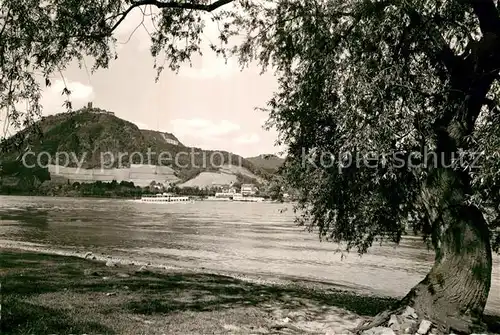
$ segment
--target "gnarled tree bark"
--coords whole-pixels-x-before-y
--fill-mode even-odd
[[[422,190],[422,201],[432,228],[432,240],[436,254],[435,263],[427,276],[409,292],[407,296],[400,302],[400,306],[412,306],[420,317],[432,321],[442,333],[456,332],[467,333],[484,330],[481,320],[491,287],[492,257],[489,229],[483,214],[476,206],[467,203],[467,197],[473,193],[470,175],[453,161],[458,158],[459,148],[469,150],[466,138],[473,132],[477,118],[500,68],[500,21],[499,14],[491,0],[470,0],[471,7],[479,20],[483,36],[477,43],[477,49],[467,54],[443,59],[447,68],[450,87],[448,98],[449,105],[435,124],[436,152],[427,181]]]
[[[464,186],[461,182],[462,177],[460,172],[449,169],[436,169],[434,178],[429,181],[429,186],[425,187],[422,196],[422,201],[429,215],[433,228],[432,239],[436,254],[435,263],[425,278],[419,283],[400,301],[390,310],[380,314],[369,324],[356,329],[357,333],[382,324],[388,320],[391,314],[398,314],[407,306],[413,307],[421,320],[426,319],[430,321],[437,327],[437,331],[442,334],[447,334],[451,332],[468,334],[483,331],[485,327],[482,321],[482,317],[488,297],[491,284],[492,262],[492,253],[490,243],[489,229],[481,211],[476,206],[464,204]]]
[[[487,300],[491,284],[492,258],[490,243],[489,230],[481,212],[474,206],[459,205],[444,210],[439,218],[441,226],[446,227],[440,234],[436,247],[436,256],[435,263],[427,276],[409,292],[400,304],[413,307],[417,312],[419,318],[431,320],[442,333],[456,332],[461,333],[470,333],[483,330],[481,319]]]

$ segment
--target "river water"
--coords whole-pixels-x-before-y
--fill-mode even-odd
[[[335,244],[319,241],[317,234],[307,232],[295,225],[292,207],[286,204],[253,203],[197,202],[193,204],[144,204],[121,200],[104,200],[78,198],[0,197],[0,246],[19,242],[37,243],[50,250],[75,250],[121,256],[184,268],[201,268],[229,273],[270,275],[285,278],[327,282],[381,295],[402,296],[414,285],[423,278],[432,265],[433,253],[427,250],[419,237],[404,238],[400,246],[376,245],[360,258],[356,252],[341,256]],[[492,285],[487,306],[487,311],[500,315],[500,257],[495,254]]]

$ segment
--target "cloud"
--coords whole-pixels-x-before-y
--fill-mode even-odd
[[[171,121],[172,129],[170,129],[173,133],[181,137],[189,137],[207,140],[215,140],[239,130],[240,126],[239,125],[227,120],[214,121],[200,118],[195,118],[191,119],[176,119]]]
[[[241,144],[252,144],[256,143],[260,141],[260,137],[257,134],[253,133],[252,134],[248,134],[242,135],[236,138],[235,141],[236,143]]]
[[[93,87],[83,84],[79,82],[66,82],[67,87],[71,93],[71,98],[77,100],[87,99],[93,95]],[[61,80],[57,80],[51,87],[51,93],[56,95],[60,95],[64,88],[66,84]]]
[[[51,86],[47,88],[43,94],[41,101],[44,108],[44,115],[53,114],[65,111],[64,102],[67,98],[67,96],[62,94],[65,84],[63,80],[57,80]],[[66,86],[71,92],[69,99],[72,103],[74,109],[82,107],[85,103],[94,98],[94,91],[92,86],[86,85],[76,81],[66,81]]]

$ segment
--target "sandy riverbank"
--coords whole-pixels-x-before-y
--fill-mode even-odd
[[[204,268],[193,268],[179,267],[159,261],[158,258],[153,259],[146,256],[136,256],[111,254],[107,254],[99,252],[94,252],[90,249],[75,250],[74,248],[50,248],[45,245],[28,242],[5,240],[0,240],[0,249],[7,249],[61,256],[65,256],[81,258],[101,262],[106,262],[110,261],[118,265],[134,266],[137,267],[145,266],[149,269],[171,272],[196,273],[200,273],[227,276],[257,284],[276,285],[287,285],[299,282],[301,286],[318,289],[319,288],[327,289],[348,290],[364,296],[372,295],[370,292],[363,288],[323,282],[311,280],[307,280],[303,278],[296,278],[250,273],[220,271]]]
[[[95,255],[82,251],[49,251],[33,244],[16,244],[16,248],[9,247],[1,240],[0,257],[2,305],[2,318],[0,334],[47,334],[52,333],[71,334],[346,334],[363,320],[373,316],[391,304],[395,299],[362,295],[319,283],[247,276],[232,276],[205,272],[201,269],[179,269],[157,264],[150,264],[100,255]]]
[[[2,334],[51,333],[96,334],[247,334],[291,333],[296,334],[334,334],[346,333],[365,318],[375,314],[392,301],[382,298],[359,296],[350,292],[335,290],[321,290],[294,284],[263,284],[221,275],[150,268],[138,265],[106,264],[102,261],[3,248],[1,252],[2,298]]]

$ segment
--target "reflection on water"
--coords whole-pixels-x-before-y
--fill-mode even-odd
[[[182,267],[203,267],[207,269],[241,273],[266,274],[324,281],[366,289],[380,294],[403,295],[425,275],[432,263],[433,255],[418,238],[405,238],[399,246],[373,246],[367,255],[360,257],[356,254],[349,254],[343,261],[334,244],[319,241],[317,235],[305,232],[293,223],[293,211],[286,205],[251,203],[198,202],[194,204],[144,204],[121,200],[104,200],[73,198],[58,198],[0,197],[0,233],[2,239],[43,244],[50,248],[68,248],[117,255],[126,255],[152,262],[156,261]],[[494,256],[494,272],[487,309],[500,313],[500,257]]]

